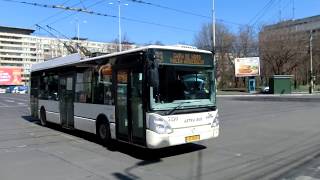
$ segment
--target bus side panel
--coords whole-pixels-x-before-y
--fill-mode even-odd
[[[40,115],[40,111],[41,107],[44,107],[46,111],[46,119],[49,123],[50,122],[58,124],[61,124],[60,116],[59,105],[59,101],[47,100],[39,100],[39,113]]]
[[[101,114],[105,114],[108,119],[110,124],[111,136],[113,138],[115,138],[115,129],[114,131],[115,125],[114,127],[115,120],[114,116],[115,112],[115,107],[111,105],[90,104],[88,103],[74,103],[74,125],[75,129],[77,129],[88,132],[96,134],[96,118]]]

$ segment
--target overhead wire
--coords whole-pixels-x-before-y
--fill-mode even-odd
[[[72,13],[67,15],[53,21],[47,24],[48,25],[52,25],[58,22],[68,18],[77,14],[78,13],[80,12],[74,12]],[[104,2],[106,2],[105,0],[102,0],[98,1],[92,4],[87,6],[87,9],[91,8],[95,6]]]
[[[119,17],[117,16],[104,13],[97,12],[86,9],[75,7],[68,7],[70,6],[65,7],[60,5],[51,5],[38,3],[21,1],[15,0],[2,0],[0,1],[4,1],[29,5],[46,8],[61,9],[66,9],[64,10],[79,12],[94,15],[106,17],[117,18]],[[146,24],[153,25],[161,27],[171,28],[171,29],[187,31],[193,32],[197,32],[197,31],[189,29],[179,27],[165,24],[163,24],[152,22],[141,20],[125,17],[121,17],[121,19],[129,21],[141,23]]]
[[[40,24],[50,19],[52,19],[52,18],[57,16],[65,12],[66,12],[66,10],[62,10],[58,12],[42,20],[37,23],[36,22],[33,26],[37,25],[35,24]],[[71,7],[78,6],[76,5],[82,4],[80,3],[88,0],[83,0],[80,2],[75,4],[71,5]],[[62,6],[67,4],[70,0],[67,0],[61,4]]]
[[[141,0],[125,0],[128,1],[133,2],[135,3],[147,5],[155,7],[172,11],[188,15],[204,18],[209,19],[213,18],[212,17],[205,15],[192,12],[180,9],[174,8],[167,6],[162,5],[149,2]],[[239,26],[243,26],[245,24],[242,24],[226,20],[218,18],[216,18],[216,20],[224,23],[231,24]]]
[[[293,0],[288,0],[285,6],[282,6],[281,11],[286,10],[292,2],[291,1]],[[267,21],[271,21],[274,17],[278,15],[278,12],[270,16],[269,20]],[[291,17],[287,19],[291,19],[290,18],[292,19],[293,18]]]
[[[263,17],[274,4],[277,1],[275,0],[270,0],[256,15],[252,18],[248,24],[252,26],[253,27],[255,27],[260,20],[262,17],[263,19]]]

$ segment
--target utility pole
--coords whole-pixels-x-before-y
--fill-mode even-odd
[[[292,20],[295,20],[295,0],[292,0],[292,17],[293,15]]]
[[[76,28],[77,36],[77,52],[80,53],[80,48],[79,50],[80,42],[80,32],[79,27],[80,29],[79,21],[78,17],[76,20],[76,24],[77,30]]]
[[[283,21],[282,20],[282,0],[279,0],[279,22]]]
[[[214,65],[216,62],[215,55],[216,51],[215,53],[216,47],[215,49],[216,45],[216,36],[215,38],[216,34],[215,36],[216,32],[215,33],[216,29],[216,24],[215,9],[215,0],[213,0],[212,5],[212,50],[214,58]]]
[[[119,38],[118,36],[119,40],[119,51],[121,52],[122,51],[121,42],[121,2],[122,1],[118,0],[118,22],[119,34]]]
[[[216,25],[215,8],[215,0],[213,0],[212,3],[212,46],[213,60],[214,68],[216,69],[217,66],[215,65],[217,64],[216,61],[216,36],[215,38],[216,34]],[[216,77],[214,79],[215,87],[217,87],[217,80],[216,76],[217,78],[216,70],[213,72],[215,72],[214,76]],[[215,90],[217,93],[217,88]]]
[[[309,45],[310,47],[310,75],[309,79],[310,77],[309,89],[309,93],[312,94],[313,92],[313,42],[312,44],[313,38],[313,30],[311,30],[310,33]]]

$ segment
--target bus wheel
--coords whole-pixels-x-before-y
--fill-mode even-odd
[[[97,134],[100,141],[105,145],[107,145],[111,138],[110,134],[110,130],[109,123],[106,121],[100,121],[100,122],[97,127]]]
[[[42,108],[40,112],[40,122],[42,126],[46,126],[47,124],[46,118],[46,114],[44,108]]]

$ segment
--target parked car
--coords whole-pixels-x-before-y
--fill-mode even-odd
[[[269,86],[264,86],[266,87],[261,87],[261,93],[268,94],[270,93],[270,89]]]
[[[12,93],[22,94],[26,94],[28,91],[28,87],[26,86],[17,86],[13,88]]]
[[[0,94],[6,93],[6,89],[0,88]]]
[[[15,87],[16,86],[10,86],[6,88],[6,93],[14,93],[12,92]]]

